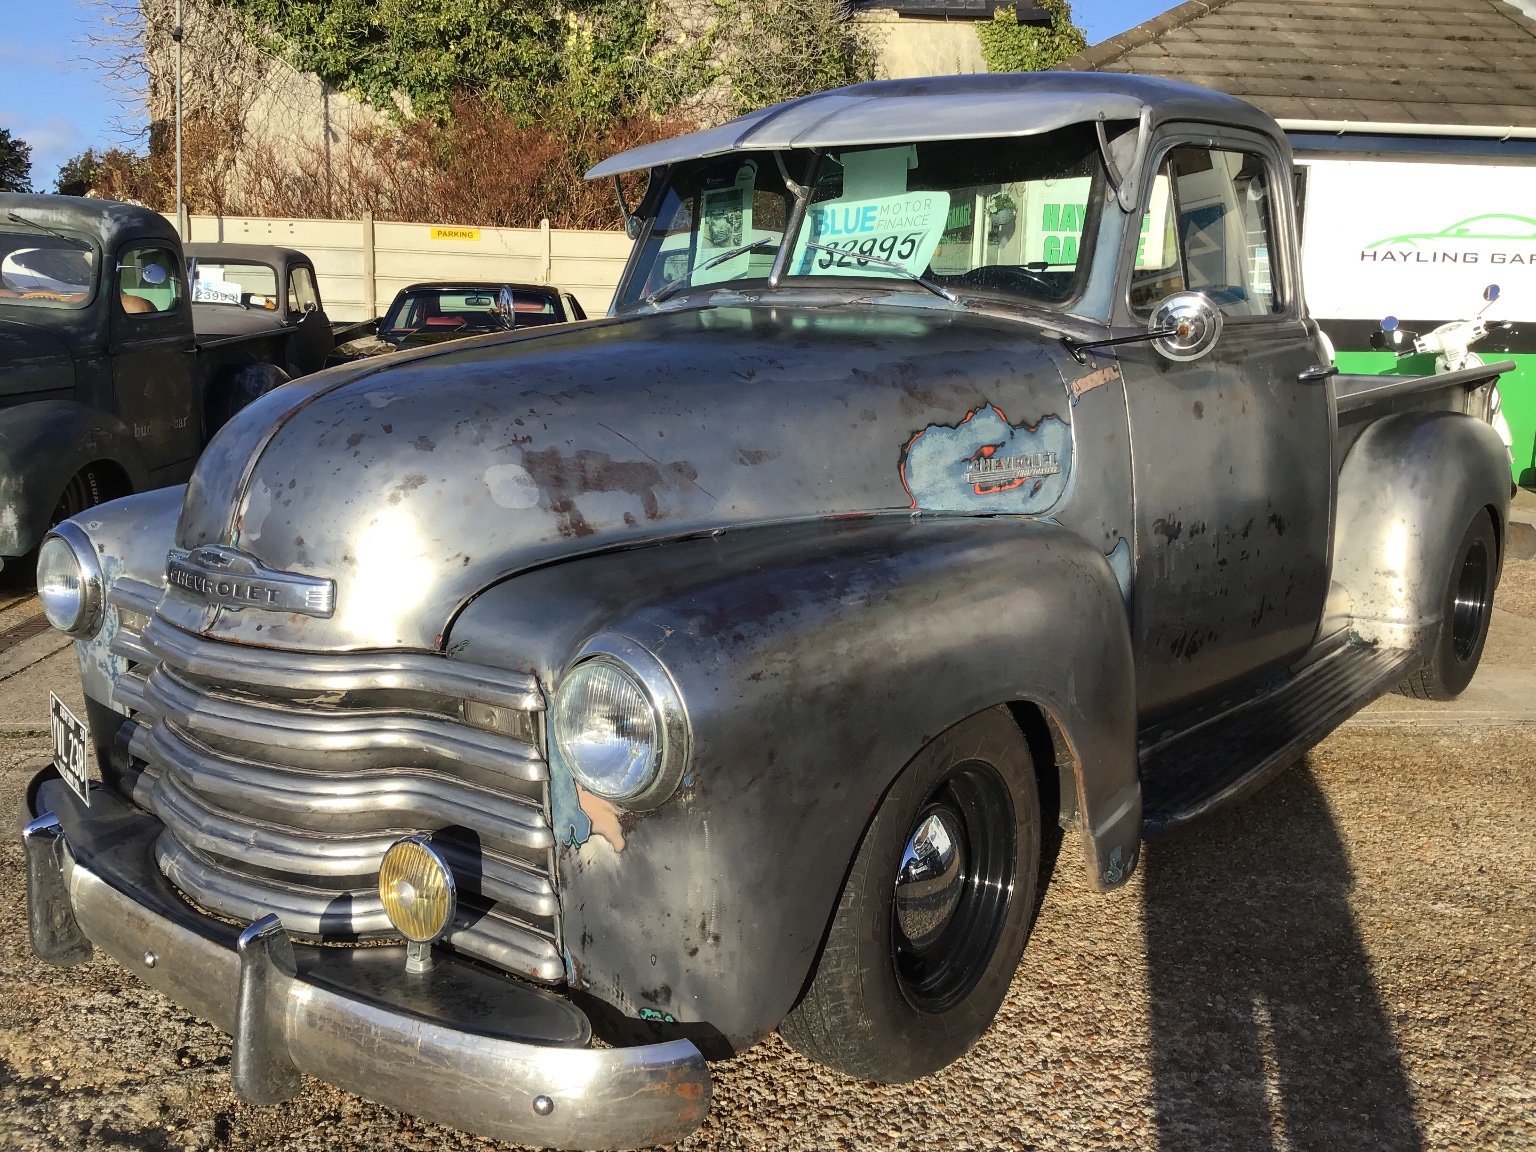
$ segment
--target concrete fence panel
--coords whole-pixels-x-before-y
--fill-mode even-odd
[[[550,283],[575,295],[589,316],[605,314],[631,244],[623,232],[566,230],[549,228],[513,229],[358,220],[318,220],[191,216],[189,234],[190,240],[269,244],[301,249],[314,261],[327,312],[333,320],[364,320],[382,314],[398,289],[420,281],[476,280]]]

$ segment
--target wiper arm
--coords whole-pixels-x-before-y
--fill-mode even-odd
[[[828,245],[807,241],[804,246],[808,249],[829,253],[839,257],[839,263],[846,259],[864,263],[874,264],[895,269],[935,294],[951,302],[958,302],[958,296],[950,290],[925,276],[915,272],[900,262],[880,257],[858,253]]]
[[[20,215],[14,211],[7,211],[7,216],[10,221],[32,227],[72,244],[78,244],[76,240],[48,226]]]
[[[777,246],[782,242],[782,238],[762,237],[718,254],[681,276],[664,284],[646,297],[644,303],[654,305],[673,293],[673,291],[688,284],[696,273],[712,268],[732,258],[761,247],[770,245]]]

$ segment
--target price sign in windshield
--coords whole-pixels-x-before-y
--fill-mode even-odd
[[[242,300],[242,288],[236,283],[200,277],[194,280],[192,297],[194,303],[219,303],[240,304]]]
[[[869,199],[833,201],[811,207],[799,237],[791,266],[795,275],[900,276],[895,270],[859,257],[896,262],[916,276],[927,270],[942,235],[951,203],[947,191],[921,191]],[[809,248],[811,243],[825,247]]]

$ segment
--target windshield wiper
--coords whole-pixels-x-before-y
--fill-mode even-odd
[[[664,284],[646,297],[644,303],[654,305],[664,299],[676,289],[687,285],[695,274],[718,265],[732,258],[766,245],[778,246],[783,238],[762,237],[722,252],[681,276]]]
[[[13,211],[7,211],[7,216],[10,221],[40,230],[73,245],[79,245],[79,241],[42,223],[26,218]]]
[[[880,257],[858,253],[815,242],[808,241],[804,243],[807,249],[830,253],[840,258],[839,263],[846,259],[854,260],[860,263],[870,263],[895,269],[935,294],[951,302],[958,302],[958,296],[950,290],[925,276],[915,272],[900,262]]]

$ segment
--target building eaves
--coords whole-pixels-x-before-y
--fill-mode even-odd
[[[1126,72],[1183,80],[1242,96],[1278,119],[1536,128],[1536,20],[1502,0],[1194,0],[1086,50],[1059,65],[1063,70]]]

